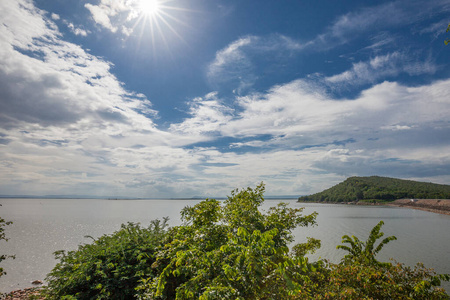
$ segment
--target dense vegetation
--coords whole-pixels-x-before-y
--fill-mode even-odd
[[[60,261],[47,277],[48,285],[47,291],[49,299],[132,299],[136,293],[135,289],[143,278],[156,276],[156,270],[151,266],[156,260],[157,249],[166,235],[166,219],[162,222],[158,220],[152,222],[148,228],[141,228],[140,224],[130,223],[122,226],[120,230],[110,235],[105,235],[96,240],[91,244],[81,245],[77,251],[59,251],[54,254]]]
[[[305,255],[314,251],[320,246],[320,241],[310,238],[304,243],[288,248],[289,243],[293,241],[292,230],[297,226],[310,226],[315,224],[316,213],[303,216],[301,208],[290,208],[285,204],[280,204],[263,214],[259,209],[263,199],[264,186],[260,185],[255,189],[236,190],[224,203],[209,199],[182,210],[182,226],[167,228],[164,222],[155,221],[146,229],[137,224],[123,225],[120,230],[111,235],[106,235],[96,240],[92,244],[79,246],[78,251],[60,252],[56,254],[60,261],[48,276],[48,286],[45,292],[47,299],[449,299],[443,290],[438,288],[441,280],[449,280],[448,275],[438,275],[420,265],[412,269],[401,264],[383,263],[376,260],[375,255],[395,237],[388,237],[379,242],[383,235],[380,231],[383,221],[374,227],[367,241],[363,242],[356,237],[343,236],[343,244],[338,247],[348,252],[340,264],[332,264],[324,260],[311,263]]]
[[[377,241],[385,235],[380,230],[384,222],[380,221],[372,230],[366,242],[362,242],[355,236],[350,237],[345,234],[342,238],[342,243],[347,245],[338,245],[336,249],[342,249],[349,252],[342,260],[341,264],[330,264],[325,272],[327,274],[323,286],[318,290],[314,296],[317,299],[449,299],[448,295],[438,289],[432,287],[439,285],[441,280],[450,280],[449,275],[435,275],[433,271],[419,264],[414,269],[399,263],[395,263],[379,262],[375,256],[385,245],[391,241],[396,240],[396,236],[391,236],[383,239],[377,246]]]
[[[381,201],[391,201],[404,198],[433,199],[450,199],[450,185],[445,185],[422,182],[375,176],[369,177],[350,177],[343,182],[328,189],[312,195],[299,197],[299,202],[305,202],[309,201],[318,202],[346,202],[378,200]]]

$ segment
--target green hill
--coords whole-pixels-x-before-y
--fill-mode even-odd
[[[404,198],[433,199],[450,199],[450,185],[446,185],[429,183],[375,176],[369,177],[351,177],[340,183],[330,188],[318,193],[312,195],[299,197],[299,202],[344,202],[367,201],[373,200],[382,201],[391,201]]]

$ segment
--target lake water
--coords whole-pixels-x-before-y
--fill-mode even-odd
[[[43,280],[56,263],[52,252],[59,250],[75,250],[78,245],[91,242],[85,235],[98,237],[104,234],[109,234],[119,229],[122,223],[131,222],[139,222],[146,227],[151,220],[169,216],[171,226],[180,225],[180,211],[184,206],[197,204],[198,200],[124,200],[68,199],[1,199],[0,216],[6,220],[15,222],[4,229],[10,241],[0,241],[0,254],[16,254],[16,259],[3,261],[1,265],[8,274],[0,278],[0,291],[5,292],[30,286],[33,280]],[[296,242],[303,242],[309,236],[322,240],[322,247],[315,255],[309,256],[312,261],[320,257],[329,259],[334,262],[338,262],[346,252],[335,249],[336,245],[340,244],[342,235],[355,235],[365,240],[371,230],[380,220],[384,220],[385,224],[382,229],[386,236],[394,235],[399,239],[385,246],[378,258],[385,261],[392,257],[398,261],[410,265],[420,262],[440,273],[450,273],[450,216],[417,210],[391,207],[314,204],[297,203],[293,198],[284,200],[266,200],[263,205],[263,210],[275,205],[280,201],[287,202],[293,207],[305,207],[304,214],[318,212],[318,226],[305,228],[300,227],[294,231]],[[449,291],[450,285],[445,283],[444,287]]]

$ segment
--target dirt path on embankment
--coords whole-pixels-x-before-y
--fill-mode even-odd
[[[450,199],[399,199],[386,205],[401,207],[405,207],[422,210],[443,214],[450,215]]]

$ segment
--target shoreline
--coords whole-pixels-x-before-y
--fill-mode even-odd
[[[46,299],[40,294],[42,287],[28,287],[30,288],[26,288],[12,291],[8,293],[4,293],[3,295],[4,299],[0,297],[0,299],[11,300],[26,300],[31,298],[34,299],[38,300],[42,300]]]
[[[356,202],[340,202],[342,203],[334,202],[323,202],[311,201],[305,202],[297,201],[297,203],[312,203],[327,204],[350,205],[373,206],[386,206],[406,208],[414,209],[419,210],[426,211],[434,213],[446,215],[450,215],[450,199],[398,199],[391,202],[378,203]]]
[[[420,210],[427,211],[440,214],[450,215],[450,200],[446,199],[399,199],[387,204],[388,206],[403,207]]]

